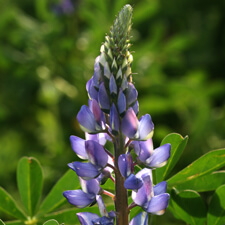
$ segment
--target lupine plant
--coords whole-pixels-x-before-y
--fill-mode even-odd
[[[76,116],[81,128],[85,133],[85,139],[72,135],[70,139],[72,149],[81,160],[67,164],[70,169],[56,184],[42,202],[40,201],[43,182],[43,172],[37,159],[24,157],[20,160],[17,170],[17,183],[22,202],[18,204],[11,195],[0,187],[0,210],[17,220],[5,222],[12,225],[34,224],[56,225],[60,223],[88,225],[141,225],[156,224],[154,218],[159,215],[163,215],[168,208],[175,218],[192,225],[221,225],[225,224],[225,171],[216,171],[225,166],[225,149],[214,150],[204,155],[178,173],[171,172],[179,159],[187,143],[188,138],[175,133],[167,135],[162,141],[160,147],[154,148],[152,139],[155,127],[149,114],[139,116],[138,93],[132,80],[133,73],[131,69],[133,58],[130,49],[130,33],[132,22],[132,9],[131,5],[125,5],[117,17],[100,50],[100,54],[95,61],[93,77],[87,82],[86,88],[89,98],[88,105],[83,105]],[[197,192],[207,192],[215,191],[210,200],[204,198]],[[59,209],[66,203],[66,199],[77,208]],[[5,224],[0,218],[0,225]],[[104,196],[110,196],[110,204],[109,200]]]
[[[86,140],[71,135],[70,139],[73,151],[85,162],[74,162],[67,165],[79,175],[82,190],[68,190],[63,193],[69,202],[79,208],[83,208],[97,202],[100,211],[101,217],[96,214],[92,214],[88,212],[78,213],[78,217],[82,225],[92,224],[114,224],[114,219],[117,225],[148,224],[148,213],[160,215],[164,213],[168,205],[170,195],[166,193],[167,183],[163,181],[153,186],[153,180],[152,169],[158,168],[164,166],[170,157],[171,145],[167,143],[153,150],[152,138],[154,130],[154,125],[149,114],[144,115],[138,121],[139,106],[137,98],[138,94],[132,81],[132,72],[131,68],[133,59],[132,55],[129,50],[131,45],[129,39],[131,27],[132,15],[132,6],[126,5],[118,15],[109,33],[105,38],[105,43],[101,46],[100,55],[96,58],[94,68],[94,73],[91,79],[87,83],[86,87],[89,97],[88,106],[82,106],[77,116],[77,119],[82,129],[86,134]],[[115,211],[107,212],[101,196],[105,194],[111,196],[115,204]],[[115,184],[115,193],[110,193],[99,186],[105,183],[107,179],[111,179]],[[140,206],[143,210],[129,222],[129,214],[132,208]],[[108,151],[104,146],[107,140],[113,144],[113,152]],[[132,203],[128,206],[128,190],[131,190]],[[135,166],[139,167],[139,171],[135,173]]]

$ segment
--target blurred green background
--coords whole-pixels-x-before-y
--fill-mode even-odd
[[[124,4],[130,3],[134,8],[132,39],[132,48],[134,60],[132,71],[138,75],[132,76],[139,94],[140,114],[150,113],[155,124],[154,141],[156,148],[164,136],[171,132],[177,132],[184,136],[189,135],[189,143],[176,169],[181,169],[207,151],[225,146],[225,12],[225,1],[221,0],[214,1],[206,0],[132,0],[34,0],[0,1],[0,134],[0,185],[16,196],[16,169],[17,163],[21,156],[34,156],[43,164],[45,180],[44,190],[45,194],[57,180],[67,169],[67,163],[77,159],[70,147],[69,137],[71,134],[84,137],[75,118],[82,104],[87,104],[88,97],[86,93],[85,84],[93,74],[94,59],[99,55],[100,47],[117,14]]]

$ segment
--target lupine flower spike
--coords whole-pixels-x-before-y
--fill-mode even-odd
[[[81,128],[85,133],[86,140],[72,135],[70,138],[71,144],[73,150],[81,160],[76,162],[69,163],[68,166],[79,176],[81,187],[79,190],[68,190],[63,193],[68,202],[77,207],[82,208],[98,204],[100,214],[96,214],[88,212],[81,212],[77,214],[79,220],[82,225],[92,225],[97,224],[108,225],[112,225],[116,222],[117,225],[147,225],[149,214],[163,215],[168,205],[170,196],[166,193],[167,183],[164,181],[154,185],[152,170],[164,166],[167,162],[170,156],[171,145],[168,143],[154,149],[152,139],[155,127],[149,114],[144,115],[138,118],[139,108],[138,97],[138,93],[131,79],[132,73],[131,67],[133,62],[133,58],[129,50],[131,45],[129,39],[131,27],[132,9],[131,5],[125,5],[115,20],[113,25],[103,44],[100,49],[100,55],[95,59],[94,71],[93,75],[87,83],[86,88],[89,98],[88,106],[83,105],[78,113],[77,118]],[[103,195],[110,196],[115,206],[115,210],[108,212],[103,200]],[[107,179],[111,179],[115,185],[115,194],[103,189]],[[141,207],[143,211],[130,219],[129,213],[135,207]],[[114,150],[112,151],[107,150],[105,146],[106,142],[111,142]],[[131,193],[132,202],[128,207],[128,193]]]

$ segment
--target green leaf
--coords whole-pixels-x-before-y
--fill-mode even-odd
[[[213,196],[209,205],[209,207],[207,217],[207,225],[224,225],[225,223],[225,185],[222,185],[216,190]]]
[[[43,224],[46,225],[59,225],[59,224],[56,220],[52,219],[47,221]]]
[[[26,218],[26,217],[22,211],[19,208],[16,204],[16,203],[9,193],[7,193],[1,186],[0,189],[0,210],[14,217],[15,218],[23,220],[27,219]]]
[[[0,225],[5,225],[5,224],[0,218]]]
[[[66,198],[63,196],[63,192],[67,190],[72,190],[77,189],[81,186],[80,185],[78,177],[74,171],[70,170],[68,170],[64,175],[56,184],[52,189],[43,202],[40,208],[40,214],[43,214],[48,213],[58,208],[67,202]]]
[[[216,170],[219,169],[225,165],[225,149],[221,149],[219,150],[215,150],[208,153],[204,155],[182,170],[176,174],[171,178],[167,180],[168,184],[168,186],[172,187],[185,182],[193,180],[199,178]]]
[[[23,157],[19,162],[18,164],[17,171],[17,181],[18,187],[22,201],[30,217],[34,215],[37,205],[41,196],[43,181],[43,175],[41,167],[38,161],[34,158]]]
[[[162,140],[161,145],[163,145],[167,143],[170,143],[171,145],[171,155],[166,165],[163,167],[157,169],[156,172],[157,183],[163,181],[170,173],[176,164],[180,157],[187,143],[188,139],[187,135],[184,139],[181,135],[174,133],[168,135]]]
[[[204,225],[205,223],[207,210],[205,205],[202,199],[198,193],[194,191],[190,190],[187,190],[177,193],[175,189],[174,188],[171,192],[170,206],[169,208],[171,212],[175,214],[175,216],[179,218],[187,223],[191,225]]]
[[[192,180],[187,181],[183,183],[178,184],[173,186],[180,191],[183,190],[190,189],[199,192],[211,191],[216,189],[223,184],[225,184],[225,171],[217,171],[209,174],[203,175],[205,176],[198,177]]]

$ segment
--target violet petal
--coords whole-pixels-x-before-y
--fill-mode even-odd
[[[89,205],[95,200],[95,196],[92,196],[86,193],[81,190],[68,190],[63,192],[64,197],[68,200],[69,203],[77,207],[78,208],[83,208]]]
[[[130,138],[134,138],[138,128],[138,125],[139,123],[135,113],[134,112],[132,108],[129,108],[126,113],[122,120],[121,125],[121,130],[123,134]]]
[[[129,224],[130,225],[148,225],[148,214],[146,212],[142,212],[140,213],[133,218]]]
[[[139,140],[146,140],[152,138],[153,135],[154,125],[151,119],[151,116],[149,114],[145,114],[147,115],[142,116],[139,122],[138,132],[139,134]]]
[[[80,223],[82,224],[80,225],[93,225],[93,221],[100,218],[99,215],[93,213],[85,212],[79,212],[81,213],[77,213],[78,218]]]
[[[100,169],[96,166],[90,163],[74,162],[73,163],[69,163],[68,166],[77,173],[77,175],[81,177],[85,180],[89,180],[97,177],[100,173]]]
[[[84,159],[88,159],[88,158],[85,148],[85,140],[82,139],[76,136],[71,135],[70,138],[71,145],[73,150],[77,155],[79,158]]]
[[[165,144],[161,146],[154,150],[152,156],[151,155],[151,160],[149,164],[147,164],[147,166],[157,168],[164,166],[167,162],[170,156],[171,146],[172,145],[168,143],[166,144]]]
[[[85,148],[88,156],[89,162],[101,168],[105,167],[107,163],[108,159],[108,155],[105,151],[102,145],[101,145],[97,142],[91,140],[87,140],[86,142],[85,140]]]
[[[170,195],[167,193],[166,193],[152,197],[150,201],[146,210],[149,213],[158,215],[162,215],[165,211],[165,209],[168,207]]]
[[[103,82],[100,84],[98,96],[98,101],[101,108],[104,112],[108,113],[110,109],[110,104],[109,97],[106,90]]]

